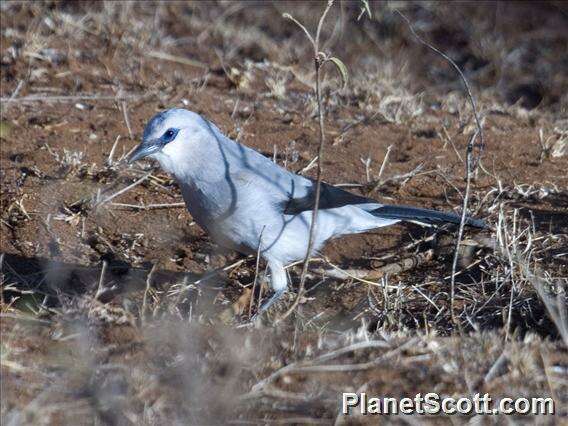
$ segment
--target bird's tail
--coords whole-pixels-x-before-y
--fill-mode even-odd
[[[459,224],[461,220],[461,217],[452,213],[446,213],[433,210],[413,207],[388,205],[384,205],[370,212],[375,216],[381,218],[417,222],[431,225],[435,225],[443,223],[450,223]],[[465,224],[471,226],[479,228],[485,228],[486,224],[482,220],[466,217]]]

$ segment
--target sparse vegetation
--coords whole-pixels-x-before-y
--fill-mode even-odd
[[[0,420],[4,425],[35,424],[361,424],[375,420],[339,415],[340,392],[355,391],[398,397],[429,391],[457,397],[487,392],[493,397],[550,396],[556,400],[556,416],[510,418],[514,422],[558,424],[568,415],[568,253],[568,179],[565,171],[567,134],[566,5],[551,1],[540,3],[462,3],[410,2],[400,3],[335,2],[321,26],[321,46],[314,48],[294,22],[281,18],[286,12],[310,29],[316,28],[327,3],[171,2],[1,2],[1,181]],[[477,127],[459,80],[443,60],[418,44],[394,9],[403,12],[421,35],[455,61],[475,90],[486,143],[483,159],[471,179],[468,211],[486,220],[491,228],[481,233],[465,232],[460,247],[453,293],[450,286],[456,235],[455,229],[425,229],[408,224],[332,242],[319,259],[312,259],[297,308],[275,326],[297,297],[293,293],[256,328],[239,326],[252,310],[253,286],[262,287],[265,264],[221,250],[191,221],[174,181],[149,162],[128,169],[122,161],[139,140],[146,120],[158,110],[174,106],[190,108],[211,118],[226,133],[293,170],[316,178],[320,128],[326,139],[322,179],[385,201],[461,212],[465,195],[466,147]],[[345,69],[314,75],[314,51],[337,56],[349,71],[349,82],[344,88]],[[440,423],[449,420],[440,416],[389,420]],[[296,291],[303,265],[288,268]],[[320,109],[313,88],[320,81]]]

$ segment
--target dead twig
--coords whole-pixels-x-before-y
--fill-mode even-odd
[[[71,102],[75,102],[80,100],[99,101],[109,101],[111,100],[116,101],[117,99],[134,100],[140,99],[142,95],[122,95],[121,97],[106,95],[98,95],[93,95],[56,96],[31,95],[13,99],[9,102],[16,103],[47,102],[58,102],[62,103]],[[1,97],[0,102],[3,103],[9,101],[11,98]]]
[[[121,136],[119,135],[118,135],[112,147],[107,160],[106,163],[107,166],[112,166],[113,164],[113,160],[114,154],[120,140]]]
[[[116,197],[128,191],[141,183],[145,180],[150,176],[151,172],[148,172],[139,179],[130,185],[120,190],[106,198],[95,202],[94,207],[98,207],[99,206],[107,203]]]
[[[147,308],[147,301],[148,295],[151,289],[152,278],[157,267],[157,263],[154,263],[149,273],[148,274],[146,281],[146,285],[143,297],[143,301],[141,309],[141,314],[140,316],[142,324],[144,324],[146,316]]]
[[[258,279],[259,266],[260,262],[260,254],[262,242],[262,237],[265,227],[263,227],[260,234],[256,257],[255,272],[251,295],[249,303],[248,317],[251,318],[252,312],[252,308],[254,300],[254,294],[255,292]],[[260,300],[260,295],[259,298]]]
[[[424,165],[420,164],[410,172],[393,176],[384,180],[378,179],[374,181],[370,182],[363,187],[367,188],[370,193],[375,192],[382,186],[388,183],[393,182],[402,181],[404,183],[416,176],[430,174],[435,172],[434,170],[430,171],[422,172]]]
[[[302,270],[298,292],[293,304],[276,322],[277,323],[288,317],[297,307],[304,293],[305,283],[306,276],[313,247],[320,199],[322,177],[323,165],[323,158],[325,142],[324,119],[324,113],[322,105],[321,86],[321,71],[322,67],[326,62],[331,61],[339,68],[343,76],[344,71],[338,63],[342,63],[335,58],[330,58],[324,53],[319,51],[321,32],[325,19],[333,4],[334,0],[328,0],[327,6],[321,16],[317,27],[315,39],[311,37],[308,30],[296,20],[288,14],[287,17],[295,22],[305,33],[312,44],[314,49],[315,83],[315,91],[318,108],[319,126],[319,144],[317,160],[316,187],[314,205],[312,216],[306,253]]]
[[[313,366],[319,363],[327,361],[349,353],[367,349],[390,348],[390,345],[384,341],[373,340],[369,341],[359,342],[324,354],[309,361],[301,361],[290,364],[274,372],[269,376],[255,384],[252,388],[250,392],[258,392],[268,384],[273,382],[278,378],[285,374],[296,370],[301,367]]]
[[[54,324],[50,321],[38,318],[34,316],[28,315],[20,315],[12,313],[0,313],[0,318],[8,318],[20,321],[43,325],[46,326],[50,326]]]
[[[383,161],[381,165],[377,179],[378,180],[380,181],[385,168],[389,158],[390,153],[393,147],[393,145],[389,145],[385,154]]]
[[[131,126],[127,109],[127,105],[126,101],[123,100],[121,103],[122,110],[125,122],[129,135],[130,139],[132,140],[134,139],[133,132]]]
[[[354,269],[343,269],[328,261],[327,264],[337,271],[336,274],[328,270],[318,270],[318,272],[324,273],[335,278],[343,279],[347,278],[351,278],[357,281],[376,286],[383,287],[383,285],[370,281],[380,279],[388,275],[398,274],[415,268],[420,265],[426,263],[432,259],[434,255],[434,250],[430,249],[422,253],[417,254],[383,266],[374,270]],[[398,287],[395,286],[388,286],[394,289]]]
[[[99,298],[104,292],[104,277],[107,269],[108,263],[106,260],[103,260],[103,263],[100,276],[98,285],[95,297],[96,300],[99,300]]]
[[[25,80],[20,80],[17,86],[12,94],[8,99],[5,105],[8,106],[17,96],[25,83]]]
[[[455,303],[455,278],[461,241],[465,225],[471,184],[471,176],[479,163],[484,147],[484,143],[482,125],[477,110],[476,104],[468,82],[465,76],[459,67],[450,57],[422,38],[416,33],[408,18],[400,11],[396,10],[408,26],[411,32],[419,42],[441,56],[456,70],[464,85],[468,99],[471,105],[477,128],[476,132],[472,136],[469,141],[466,150],[466,187],[462,207],[462,212],[456,245],[452,266],[451,291],[451,310],[452,322],[456,323],[454,308]],[[480,141],[478,146],[478,150],[475,160],[473,154],[476,139],[479,135]]]
[[[140,210],[168,209],[169,208],[182,208],[186,206],[184,202],[172,203],[151,204],[145,205],[138,205],[123,203],[119,203],[111,202],[110,205],[116,207],[120,207],[125,209]]]
[[[349,124],[342,128],[339,136],[335,137],[334,141],[333,141],[332,145],[336,145],[342,141],[346,134],[354,128],[360,125],[369,123],[373,120],[380,114],[382,115],[381,111],[377,111],[370,116],[366,116]],[[387,123],[388,121],[383,117],[382,123]]]
[[[502,373],[508,362],[506,351],[503,351],[488,371],[486,375],[484,376],[483,383],[487,384],[495,378]]]
[[[452,265],[450,304],[452,321],[456,324],[457,319],[455,317],[454,304],[455,306],[455,280],[459,255],[460,247],[463,236],[467,215],[467,211],[471,187],[472,167],[472,153],[474,141],[481,129],[478,129],[471,138],[467,148],[466,157],[466,186],[462,206],[462,211],[456,244]]]
[[[154,51],[150,51],[146,53],[146,56],[158,59],[177,63],[190,66],[204,69],[208,70],[209,68],[207,65],[199,61],[177,56],[172,55],[164,52]]]

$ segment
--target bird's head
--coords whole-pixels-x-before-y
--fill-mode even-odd
[[[183,109],[169,109],[155,115],[147,124],[144,131],[142,141],[130,155],[128,159],[129,164],[146,157],[152,158],[159,161],[163,168],[169,172],[174,172],[176,162],[181,161],[187,155],[190,148],[192,138],[203,126],[203,119],[199,114]]]

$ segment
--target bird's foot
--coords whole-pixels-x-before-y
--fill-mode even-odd
[[[278,290],[273,293],[273,295],[263,301],[260,306],[256,313],[253,314],[248,321],[248,323],[254,323],[257,319],[261,317],[263,313],[267,311],[274,303],[280,300],[287,289],[283,288],[285,289]]]

